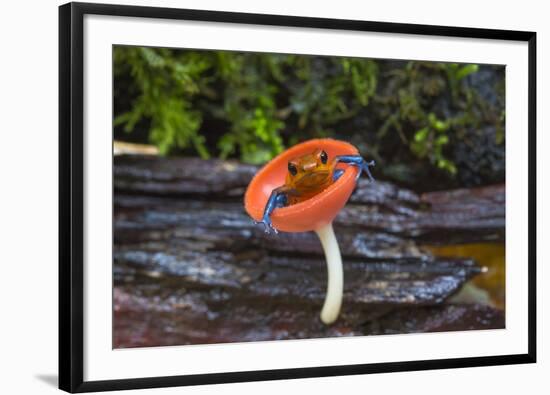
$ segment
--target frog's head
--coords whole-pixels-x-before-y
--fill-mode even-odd
[[[287,184],[291,185],[298,189],[314,189],[325,186],[332,181],[332,170],[327,153],[323,150],[317,148],[313,153],[304,155],[293,159],[288,162],[288,167]]]

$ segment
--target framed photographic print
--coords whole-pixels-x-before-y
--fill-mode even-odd
[[[525,363],[536,362],[535,238],[535,167],[536,33],[528,32],[99,4],[69,3],[59,8],[60,257],[59,266],[59,383],[62,390],[80,392]]]

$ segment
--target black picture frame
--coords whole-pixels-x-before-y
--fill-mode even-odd
[[[69,3],[59,7],[59,388],[71,392],[83,392],[255,381],[392,372],[529,363],[536,363],[536,136],[536,33],[532,32],[362,21],[288,16],[118,5],[81,3]],[[84,149],[83,122],[83,18],[88,14],[213,22],[223,22],[291,27],[300,27],[437,36],[519,41],[528,43],[528,151],[528,228],[529,232],[528,255],[528,352],[523,354],[366,364],[204,374],[95,381],[83,381],[83,287],[84,283],[83,262],[84,202],[83,187],[84,179],[83,156]]]

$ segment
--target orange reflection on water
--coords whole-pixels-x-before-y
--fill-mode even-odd
[[[474,243],[470,244],[443,246],[424,246],[436,256],[443,257],[457,257],[472,258],[476,260],[479,265],[487,268],[487,272],[479,274],[472,280],[472,284],[481,289],[485,290],[489,294],[491,301],[495,307],[503,309],[505,305],[505,247],[504,243]]]

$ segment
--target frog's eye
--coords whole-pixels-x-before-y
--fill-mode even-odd
[[[294,177],[297,173],[297,169],[296,165],[290,162],[288,164],[288,170]]]
[[[323,150],[322,152],[321,150],[320,156],[321,162],[324,164],[326,164],[328,160],[328,156],[326,152]]]

